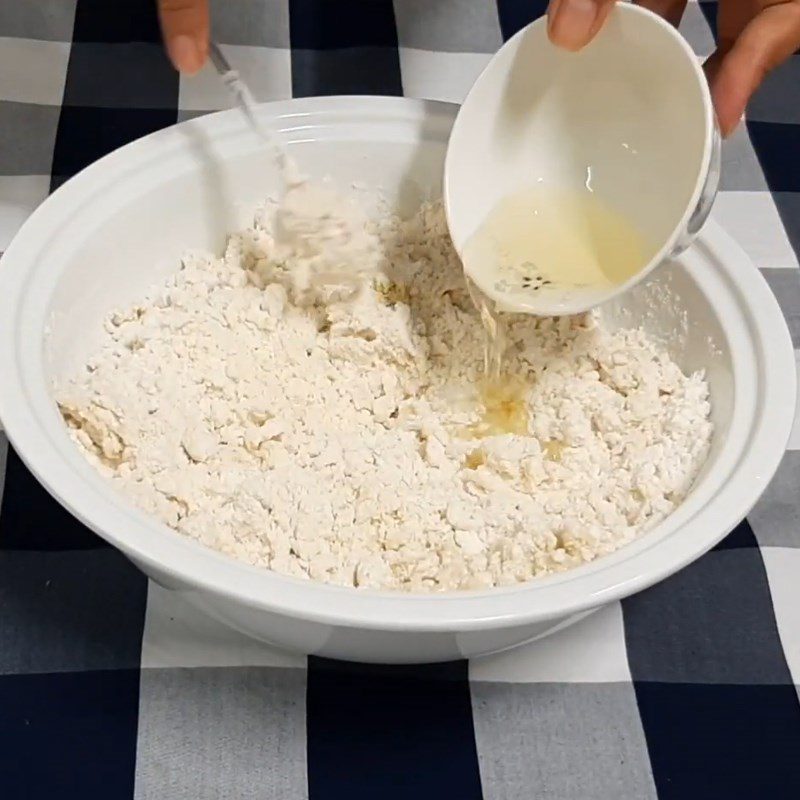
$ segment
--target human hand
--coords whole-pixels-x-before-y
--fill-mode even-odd
[[[717,50],[704,64],[722,132],[726,136],[733,132],[744,114],[748,101],[769,72],[791,56],[800,46],[800,0],[719,0],[717,25],[718,31]],[[548,12],[548,33],[554,43],[570,50],[579,50],[591,40],[601,28],[616,0],[551,0]],[[688,0],[638,0],[637,4],[648,8],[678,26]]]
[[[158,0],[158,11],[163,36],[169,57],[176,69],[187,74],[194,74],[202,68],[207,58],[209,41],[209,11],[208,0]]]

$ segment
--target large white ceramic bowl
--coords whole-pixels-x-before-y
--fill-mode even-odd
[[[102,319],[111,308],[131,302],[173,269],[186,247],[221,249],[227,231],[246,220],[253,206],[278,185],[275,169],[237,112],[226,112],[179,125],[133,143],[93,165],[56,192],[28,220],[0,262],[0,418],[20,456],[49,491],[80,520],[127,555],[154,580],[241,631],[291,649],[340,658],[392,662],[445,660],[508,648],[564,627],[599,606],[645,588],[684,566],[714,545],[743,518],[775,472],[789,433],[795,402],[795,367],[789,335],[775,299],[740,249],[716,227],[710,227],[690,253],[607,310],[610,324],[640,324],[662,338],[684,369],[707,368],[713,399],[716,430],[710,458],[689,498],[673,515],[641,539],[610,556],[565,574],[506,589],[435,596],[415,596],[338,588],[285,577],[239,563],[178,534],[136,510],[95,472],[69,438],[50,393],[53,376],[79,368],[97,343]],[[309,172],[348,184],[355,181],[380,189],[407,209],[440,189],[444,153],[455,110],[452,106],[385,98],[329,98],[264,105],[259,111]]]

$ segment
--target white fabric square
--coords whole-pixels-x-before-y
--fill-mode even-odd
[[[399,53],[403,89],[404,95],[408,97],[461,103],[477,78],[491,58],[491,54],[479,53],[465,53],[437,52],[401,47]]]
[[[150,582],[148,588],[148,596],[141,659],[141,668],[190,667],[226,667],[261,666],[306,668],[306,657],[286,653],[250,638],[216,621],[191,605],[176,592],[170,591]]]
[[[696,54],[704,61],[716,49],[712,31],[698,3],[690,1],[685,10],[679,28],[681,33],[692,47]]]
[[[798,576],[800,576],[800,549],[792,548],[766,547],[761,550],[765,565],[772,597],[775,617],[785,656],[795,686],[800,686],[800,603],[798,603]]]
[[[602,683],[631,681],[626,649],[621,605],[617,602],[602,608],[584,619],[544,639],[516,649],[470,662],[470,680],[475,681],[527,683]]]
[[[34,104],[59,106],[62,102],[71,45],[67,43],[17,38],[8,38],[0,37],[0,100]]]
[[[308,800],[306,708],[306,676],[305,671],[251,667],[234,669],[152,669],[141,672],[133,800]]]
[[[291,54],[289,49],[248,46],[220,45],[221,49],[231,65],[248,85],[257,103],[290,98],[292,93],[291,64]],[[226,109],[232,105],[230,95],[213,66],[209,62],[200,73],[192,77],[180,76],[179,111],[205,111]]]
[[[0,174],[0,252],[5,250],[23,223],[47,196],[49,192],[50,176],[43,175],[6,176]]]
[[[495,53],[503,43],[496,3],[470,0],[393,0],[399,47],[411,47],[429,51]]]
[[[741,246],[759,269],[770,268],[798,268],[798,261],[786,232],[774,201],[768,191],[726,191],[718,195],[711,215]]]
[[[788,450],[800,450],[800,401],[796,404],[794,422],[787,447]],[[800,352],[795,349],[795,359],[798,381],[800,384]]]

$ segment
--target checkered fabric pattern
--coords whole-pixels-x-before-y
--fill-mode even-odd
[[[0,798],[216,799],[221,798],[396,800],[412,798],[590,800],[800,798],[800,426],[796,428],[778,476],[748,520],[708,555],[657,587],[605,609],[536,646],[474,662],[421,667],[364,667],[278,653],[219,626],[147,580],[114,550],[92,535],[48,497],[0,437],[0,596]],[[0,252],[46,194],[99,156],[148,132],[227,105],[227,97],[210,68],[194,79],[179,78],[162,55],[152,0],[0,0]],[[545,10],[540,0],[220,0],[213,7],[214,35],[261,99],[340,93],[380,93],[459,101],[502,40]],[[725,147],[723,187],[714,216],[736,237],[775,290],[796,342],[800,344],[800,56],[767,81],[752,105],[749,120]],[[715,3],[689,3],[682,30],[701,57],[712,51]]]

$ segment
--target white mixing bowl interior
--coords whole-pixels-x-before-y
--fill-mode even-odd
[[[713,399],[714,443],[709,461],[687,502],[652,532],[612,555],[568,573],[508,589],[425,597],[344,589],[280,576],[234,561],[176,533],[135,510],[97,474],[70,440],[52,398],[51,380],[81,368],[98,343],[103,318],[114,308],[128,306],[176,268],[187,247],[221,251],[227,232],[249,219],[256,204],[279,187],[274,165],[234,111],[195,121],[137,142],[92,167],[57,193],[35,214],[6,253],[0,272],[0,415],[17,450],[46,487],[81,520],[112,542],[161,583],[185,592],[192,602],[252,635],[301,650],[339,657],[384,661],[438,660],[506,648],[561,627],[589,610],[648,585],[683,566],[721,538],[745,514],[775,470],[789,430],[794,402],[794,354],[775,301],[740,250],[721,234],[714,234],[712,248],[698,247],[605,311],[609,324],[639,325],[661,338],[683,369],[707,368]],[[329,175],[343,187],[364,185],[411,211],[420,200],[439,194],[445,148],[454,113],[453,107],[399,100],[333,98],[264,107],[265,118],[279,129],[303,167],[318,177]],[[770,338],[769,359],[764,358],[766,336]]]
[[[211,156],[212,151],[190,127],[183,131],[197,154],[199,169],[172,174],[156,161],[150,166],[154,173],[137,175],[144,191],[135,194],[128,183],[104,190],[102,215],[88,220],[73,248],[67,247],[63,271],[56,282],[51,299],[50,333],[45,346],[51,381],[79,370],[97,345],[105,317],[116,308],[129,306],[178,267],[181,255],[189,248],[221,253],[228,233],[248,223],[257,204],[280,193],[280,178],[270,154],[255,141],[247,152],[221,162]],[[725,336],[706,297],[698,292],[684,266],[676,262],[603,309],[606,324],[642,327],[664,344],[684,371],[707,369],[713,399],[714,445],[706,470],[712,469],[731,419],[733,390],[733,367]],[[411,150],[405,142],[394,143],[366,139],[356,148],[343,146],[340,138],[316,139],[312,142],[295,141],[290,148],[303,168],[319,179],[330,177],[342,188],[350,189],[368,205],[374,205],[376,191],[386,199],[389,208],[411,214],[422,200],[439,198],[444,142],[428,140]]]
[[[45,341],[48,383],[81,369],[99,341],[104,320],[112,310],[131,305],[178,267],[181,255],[190,248],[221,253],[228,232],[249,222],[257,205],[280,191],[280,177],[269,154],[256,141],[248,152],[223,162],[211,158],[211,150],[197,139],[198,169],[171,174],[156,160],[147,171],[136,176],[145,191],[135,194],[128,183],[106,189],[102,203],[104,215],[81,220],[86,226],[66,257],[51,298],[49,334]],[[684,370],[707,369],[712,398],[715,430],[711,455],[702,473],[712,472],[727,436],[733,408],[734,380],[730,348],[713,309],[682,263],[674,263],[602,310],[604,319],[610,326],[642,327],[662,343]],[[367,138],[356,148],[342,145],[341,138],[315,138],[313,142],[295,141],[290,148],[303,169],[319,179],[330,177],[342,188],[349,188],[370,204],[378,191],[390,207],[410,214],[423,199],[439,198],[444,142],[423,140],[415,150],[403,142],[372,141]],[[190,127],[185,134],[194,142]]]
[[[52,295],[52,335],[48,338],[47,353],[54,376],[81,368],[98,340],[91,334],[101,332],[101,323],[111,310],[141,298],[148,289],[179,268],[181,255],[191,248],[221,254],[228,233],[251,223],[255,208],[269,197],[278,198],[282,181],[270,151],[245,129],[223,142],[238,152],[222,162],[220,150],[209,142],[200,128],[180,127],[176,144],[188,157],[175,161],[156,159],[123,183],[103,187],[102,215],[82,215],[56,244],[64,253],[65,270],[59,276]],[[321,179],[329,177],[344,189],[351,190],[369,206],[378,190],[393,207],[412,213],[424,197],[439,193],[445,142],[441,137],[414,149],[406,141],[390,142],[371,139],[368,120],[361,131],[356,123],[326,140],[324,127],[311,142],[303,142],[302,120],[298,120],[299,129],[288,134],[292,152],[305,172]],[[356,146],[342,147],[341,133],[365,138]],[[439,134],[446,136],[446,126]]]

